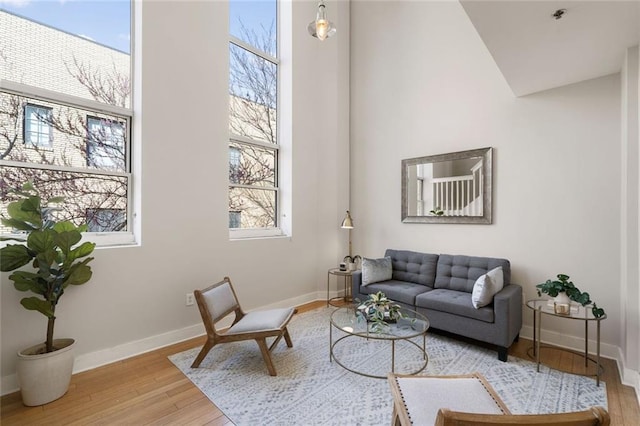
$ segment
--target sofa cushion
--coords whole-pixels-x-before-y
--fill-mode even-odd
[[[493,300],[493,296],[503,288],[503,274],[502,267],[497,267],[479,277],[474,284],[472,294],[472,303],[475,308],[479,308],[490,304]]]
[[[510,265],[509,260],[497,258],[467,256],[461,255],[450,255],[442,254],[438,257],[437,272],[435,280],[435,288],[447,289],[471,293],[476,280],[482,275],[495,268],[501,266],[503,270],[503,282],[505,287],[510,284]]]
[[[490,323],[494,323],[494,310],[492,306],[482,307],[478,309],[474,308],[471,301],[471,294],[467,292],[443,289],[436,289],[416,296],[416,307],[445,312],[456,315],[470,318]]]
[[[430,288],[422,285],[403,281],[390,280],[361,287],[362,294],[372,294],[381,291],[391,300],[403,303],[411,306],[415,306],[415,299],[417,295],[431,290]]]
[[[374,283],[388,280],[392,278],[392,263],[390,257],[384,257],[386,258],[376,259],[363,258],[362,265],[362,285],[365,286]]]
[[[385,256],[391,257],[393,266],[393,280],[405,281],[423,285],[433,288],[435,283],[438,255],[434,254],[421,253],[407,250],[402,250],[386,249]]]

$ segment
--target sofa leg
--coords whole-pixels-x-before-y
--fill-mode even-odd
[[[519,333],[518,333],[515,338],[514,341],[514,342],[518,342],[519,340]]]
[[[498,349],[498,359],[501,361],[506,362],[508,357],[508,348],[499,346]]]

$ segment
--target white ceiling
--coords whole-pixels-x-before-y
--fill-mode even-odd
[[[504,1],[459,0],[463,7],[514,93],[519,96],[620,72],[627,48],[638,45],[640,38],[640,0],[630,1],[520,1],[516,0]],[[551,16],[557,9],[566,9],[564,16],[557,20]]]

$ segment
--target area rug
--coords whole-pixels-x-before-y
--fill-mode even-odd
[[[389,385],[386,380],[364,377],[348,371],[329,359],[329,318],[333,308],[321,308],[306,313],[295,315],[288,327],[295,347],[287,348],[283,340],[274,350],[272,356],[278,375],[274,377],[269,376],[257,344],[251,341],[219,345],[213,349],[197,369],[189,368],[200,348],[196,348],[168,357],[235,425],[387,425],[391,423],[392,401]],[[539,374],[533,362],[510,356],[507,363],[498,361],[497,352],[429,332],[427,339],[428,366],[419,374],[430,375],[464,374],[478,371],[484,375],[514,414],[563,412],[581,410],[593,405],[607,407],[606,388],[603,382],[597,387],[594,379],[561,372],[542,366]],[[352,369],[365,370],[372,366],[384,370],[389,369],[390,343],[355,338],[335,346],[337,358]],[[420,367],[421,356],[411,344],[403,348],[400,344],[396,349],[396,373],[407,372]]]

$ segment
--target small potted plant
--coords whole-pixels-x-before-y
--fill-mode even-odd
[[[557,274],[557,280],[549,280],[536,286],[539,297],[544,293],[554,298],[564,298],[564,300],[559,300],[558,303],[567,303],[571,300],[585,306],[592,304],[592,312],[595,318],[599,318],[605,315],[605,311],[597,306],[596,303],[591,301],[589,293],[580,291],[569,279],[570,277],[564,274]]]
[[[390,323],[396,322],[403,315],[400,311],[401,306],[392,302],[383,292],[379,291],[368,296],[368,299],[363,302],[357,307],[356,314],[359,320],[364,319],[369,322],[373,322],[372,330],[378,332],[383,331],[386,326]]]
[[[94,251],[95,243],[81,241],[83,232],[87,230],[87,225],[77,226],[69,221],[55,221],[53,213],[57,208],[48,205],[63,202],[60,196],[43,201],[31,182],[23,185],[21,190],[14,191],[20,199],[8,204],[7,211],[9,218],[2,218],[2,224],[12,228],[22,235],[1,239],[19,241],[21,244],[8,244],[0,249],[0,268],[2,272],[14,271],[9,277],[18,291],[34,293],[31,297],[22,298],[20,302],[25,309],[39,312],[47,317],[47,329],[45,342],[18,352],[17,373],[24,404],[29,406],[42,405],[58,398],[65,394],[68,388],[72,371],[74,338],[54,339],[54,328],[56,317],[56,307],[69,285],[80,285],[90,281],[92,270],[88,264],[94,257],[87,257]],[[31,262],[31,268],[18,270]]]
[[[433,208],[435,209],[430,210],[429,213],[430,215],[437,216],[442,216],[444,215],[444,211],[438,206],[437,206]]]

